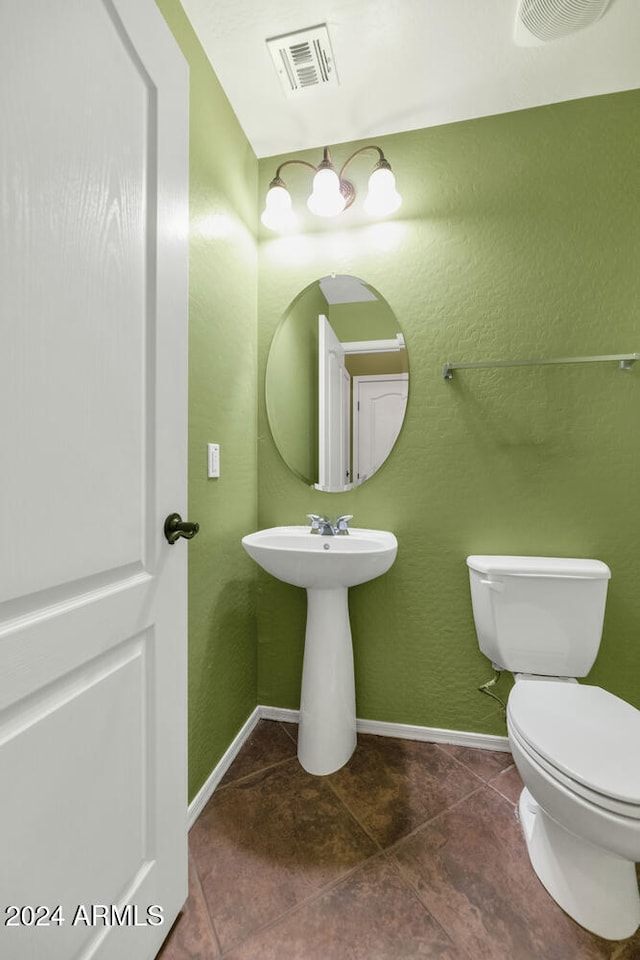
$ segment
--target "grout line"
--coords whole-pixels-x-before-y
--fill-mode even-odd
[[[284,911],[276,917],[255,928],[249,935],[236,942],[221,954],[221,960],[233,953],[237,948],[259,935],[263,934],[283,921],[298,912],[304,907],[313,903],[348,879],[359,870],[376,859],[384,857],[384,851],[379,851],[362,860],[340,876],[328,882],[306,897]]]
[[[454,755],[444,750],[442,746],[436,744],[436,747],[450,759],[462,766],[467,772],[472,774],[480,780],[483,784],[492,788],[496,794],[513,806],[517,807],[519,801],[513,801],[499,790],[495,784],[498,779],[508,771],[516,767],[513,762],[495,774],[489,780],[483,777],[464,762]]]
[[[513,762],[507,766],[492,775],[490,779],[484,777],[461,759],[445,750],[441,744],[434,744],[438,750],[444,754],[449,759],[454,761],[461,766],[469,773],[476,777],[483,783],[487,785],[491,785],[493,781],[498,778],[508,770],[515,766]]]
[[[436,925],[441,930],[444,937],[449,941],[456,952],[456,960],[469,960],[468,953],[457,941],[437,917],[427,906],[421,897],[418,888],[409,877],[404,874],[396,860],[389,857],[385,851],[384,855],[389,865],[396,873],[402,884],[410,893],[420,907]]]
[[[217,794],[230,787],[245,782],[261,774],[289,763],[293,760],[297,760],[296,756],[292,756],[267,764],[263,767],[256,768],[246,775],[230,780],[223,784],[219,784],[215,791]]]
[[[432,817],[424,821],[411,831],[388,847],[384,849],[385,855],[392,855],[399,846],[415,836],[429,826],[430,826],[473,796],[487,787],[489,785],[480,780],[479,785],[468,793],[458,799]]]
[[[437,750],[445,756],[449,760],[453,761],[467,772],[480,781],[481,785],[487,782],[482,777],[472,769],[463,761],[448,752],[439,744],[434,744]]]
[[[297,741],[290,732],[287,728],[285,724],[293,722],[291,721],[275,721],[278,722],[281,728],[289,738],[296,747],[297,749]]]
[[[420,894],[418,886],[407,876],[405,876],[397,863],[388,858],[388,862],[395,869],[404,885],[410,892],[420,906],[427,914],[442,932],[445,938],[451,943],[452,947],[455,951],[456,960],[470,960],[469,955],[463,945],[459,943],[456,937],[449,931],[435,914],[427,907]]]
[[[378,840],[372,834],[364,823],[360,819],[351,807],[339,793],[331,781],[327,777],[327,783],[334,795],[354,821],[365,834],[376,846],[380,853],[384,853],[385,852],[384,848]]]
[[[201,899],[204,904],[208,921],[214,941],[217,946],[219,955],[222,956],[222,947],[217,932],[214,919],[209,908],[209,903],[205,895],[204,890],[196,857],[193,855],[189,845],[189,859],[193,869],[199,890]]]
[[[385,848],[361,820],[348,803],[341,795],[328,778],[329,785],[335,795],[358,825],[375,844],[385,856],[408,838],[413,836],[425,827],[431,824],[439,818],[482,789],[491,785],[461,761],[442,750],[441,751],[448,759],[453,760],[460,766],[473,775],[479,782],[476,786],[433,816],[425,820],[404,836]],[[508,802],[512,803],[498,791],[494,791]],[[433,744],[439,749],[438,744]]]
[[[497,794],[513,806],[517,808],[519,802],[519,798],[514,801],[499,790],[495,782],[499,777],[500,775],[493,780],[488,782],[487,785],[493,789]],[[515,763],[513,765],[505,769],[504,773],[508,770],[515,768]]]
[[[456,937],[456,930],[455,926],[450,930],[440,919],[438,915],[432,912],[422,898],[419,886],[409,876],[405,876],[395,857],[397,850],[408,841],[420,833],[473,796],[488,788],[492,788],[489,782],[482,782],[477,788],[448,807],[430,820],[421,825],[405,837],[395,843],[385,851],[385,855],[396,868],[405,882],[412,891],[422,906],[444,932],[455,948],[457,960],[471,960],[463,945],[459,944]],[[499,797],[513,807],[512,802],[498,792],[493,790]],[[515,808],[517,815],[517,804]]]
[[[257,768],[244,776],[233,779],[226,783],[220,783],[216,788],[216,792],[225,789],[233,784],[242,783],[257,774],[273,768],[279,767],[293,760],[297,760],[297,754],[295,753],[291,756],[265,764],[265,766]],[[265,722],[272,722],[277,723],[284,733],[297,749],[297,742],[283,724],[289,721],[280,721],[276,720],[272,721],[267,719]],[[228,769],[232,770],[233,762]],[[224,774],[227,776],[228,771]],[[258,723],[262,722],[261,719]]]

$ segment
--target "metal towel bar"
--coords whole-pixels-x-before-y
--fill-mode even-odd
[[[640,353],[604,355],[580,357],[569,357],[542,359],[468,362],[445,362],[443,369],[443,377],[445,381],[453,380],[453,369],[483,369],[505,367],[530,366],[554,364],[563,364],[597,362],[617,361],[621,370],[630,371],[634,363],[640,359]]]

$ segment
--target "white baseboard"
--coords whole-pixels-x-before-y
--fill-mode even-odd
[[[214,769],[189,805],[188,810],[188,830],[192,827],[233,761],[261,718],[261,707],[257,706],[248,718]]]
[[[454,730],[363,719],[357,719],[356,726],[358,732],[425,742],[442,743],[506,752],[510,750],[507,736],[490,735]],[[260,706],[260,718],[295,723],[299,723],[299,711],[283,708]]]
[[[474,748],[506,752],[510,751],[508,737],[453,730],[363,719],[356,719],[357,732],[419,741],[450,744]],[[264,719],[294,723],[299,723],[299,711],[290,709],[261,705],[255,708],[205,783],[189,806],[188,815],[188,828],[192,826],[260,719]]]
[[[299,724],[299,710],[262,705],[258,708],[260,712],[261,719],[266,719]]]
[[[427,742],[450,744],[474,748],[506,752],[510,752],[507,736],[492,735],[441,728],[436,728],[362,719],[357,719],[357,732]]]

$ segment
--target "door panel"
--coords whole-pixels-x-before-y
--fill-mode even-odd
[[[183,59],[153,0],[66,0],[63,8],[46,0],[24,0],[0,10],[0,117],[11,135],[0,139],[0,410],[0,448],[5,459],[0,484],[0,720],[0,955],[17,960],[45,957],[49,960],[143,960],[154,957],[186,895],[186,541],[169,547],[161,533],[165,516],[176,510],[186,516],[186,359],[188,168],[188,73]],[[60,908],[53,923],[5,925],[7,906]],[[149,923],[147,907],[158,907]]]
[[[3,46],[3,87],[13,102],[2,106],[11,115],[12,135],[3,152],[4,177],[9,188],[13,237],[6,234],[2,252],[4,282],[9,282],[8,318],[28,317],[28,322],[3,324],[3,375],[14,380],[14,409],[21,412],[2,426],[13,467],[4,480],[6,498],[16,507],[28,497],[29,509],[19,511],[20,536],[13,539],[12,562],[2,583],[2,600],[23,596],[141,560],[144,500],[139,478],[146,459],[144,419],[148,326],[154,319],[146,310],[147,261],[155,259],[149,242],[149,218],[154,216],[144,180],[150,164],[149,80],[108,7],[95,2],[71,4],[72,16],[61,16],[55,5],[25,3],[25,16],[13,11]],[[115,455],[121,464],[116,478],[108,466]]]
[[[387,458],[399,434],[404,418],[408,396],[408,374],[390,374],[353,377],[354,391],[354,479],[361,481],[372,475]]]

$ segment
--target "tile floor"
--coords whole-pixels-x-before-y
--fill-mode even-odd
[[[441,960],[640,960],[640,934],[619,943],[599,939],[574,923],[553,903],[530,868],[515,809],[522,784],[509,754],[364,735],[348,765],[328,777],[309,776],[296,761],[296,726],[261,720],[190,832],[190,896],[158,957],[163,960]]]

